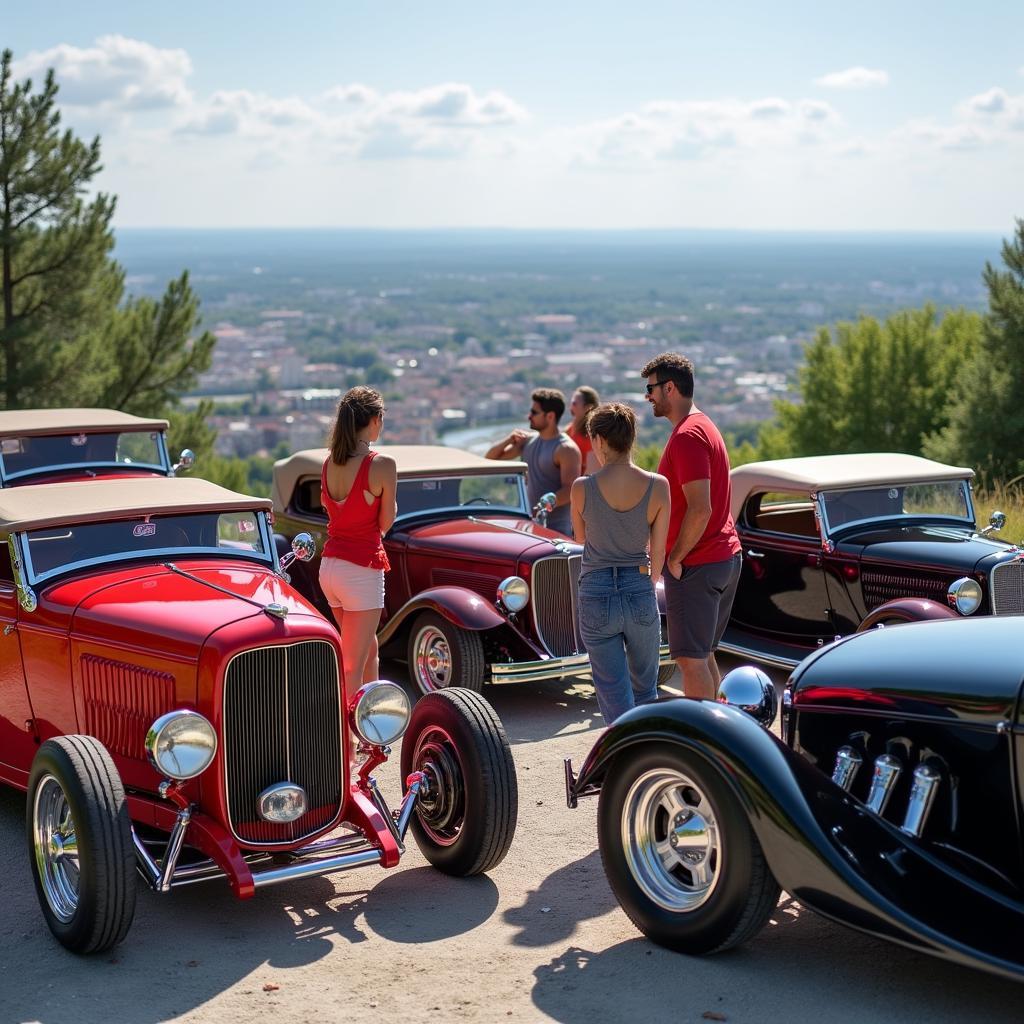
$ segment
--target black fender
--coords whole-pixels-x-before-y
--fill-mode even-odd
[[[831,778],[739,710],[714,702],[675,698],[636,708],[620,718],[597,742],[570,788],[570,799],[586,790],[593,792],[620,754],[643,743],[671,743],[699,756],[719,772],[744,809],[777,882],[800,903],[837,922],[958,964],[981,968],[1018,980],[1024,977],[1024,904],[957,872],[929,852],[927,844],[901,832],[832,782]]]
[[[955,619],[963,617],[947,605],[929,599],[913,598],[899,598],[884,603],[873,609],[862,621],[858,627],[857,632],[863,632],[876,626],[880,623],[891,622],[907,623],[940,619]]]

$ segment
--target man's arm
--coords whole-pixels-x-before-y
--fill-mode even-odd
[[[576,479],[580,477],[581,455],[579,448],[573,442],[559,446],[554,456],[554,460],[560,471],[561,488],[556,492],[556,507],[563,506],[569,504],[571,499],[571,488]]]
[[[491,447],[486,454],[485,458],[499,460],[509,460],[517,458],[521,455],[524,447],[530,436],[526,431],[519,429],[512,431],[508,436]]]
[[[683,560],[697,544],[704,532],[711,517],[710,479],[706,478],[685,483],[681,488],[687,503],[687,507],[674,545],[666,560],[666,568],[677,580],[681,577]]]

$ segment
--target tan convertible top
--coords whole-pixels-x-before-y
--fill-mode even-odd
[[[807,492],[857,487],[973,478],[974,472],[969,468],[952,466],[916,456],[899,453],[868,453],[805,457],[752,463],[738,467],[731,472],[733,516],[738,516],[748,496],[754,492],[789,491]]]
[[[0,490],[0,530],[8,532],[115,519],[130,519],[146,515],[218,511],[270,510],[271,504],[268,499],[242,495],[201,479],[149,477],[32,485]]]
[[[399,479],[418,476],[442,476],[525,473],[526,466],[524,462],[491,460],[457,448],[440,445],[382,445],[374,449],[395,459]],[[329,454],[327,447],[300,451],[275,463],[273,478],[273,501],[275,510],[284,511],[299,480],[311,476],[319,477],[323,465]]]
[[[70,433],[81,431],[103,432],[126,431],[167,430],[168,424],[167,420],[143,418],[113,410],[97,408],[57,409],[35,409],[0,411],[0,437],[18,437]]]

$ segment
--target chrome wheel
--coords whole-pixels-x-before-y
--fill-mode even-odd
[[[648,770],[636,779],[628,791],[621,813],[621,838],[628,868],[638,886],[653,903],[669,912],[688,913],[706,903],[718,883],[722,866],[722,853],[719,828],[714,810],[707,795],[688,775],[670,768]]]
[[[45,897],[53,914],[62,922],[67,923],[72,919],[78,907],[80,891],[80,868],[76,830],[69,803],[62,787],[54,776],[47,774],[36,789],[33,811],[34,850],[38,874]]]
[[[439,629],[432,625],[426,625],[419,630],[414,641],[414,669],[419,687],[425,693],[448,687],[452,681],[452,653],[447,638]]]
[[[454,743],[449,733],[439,726],[426,728],[417,740],[412,761],[415,770],[423,771],[427,777],[426,792],[420,796],[417,806],[419,820],[431,839],[440,846],[450,846],[458,840],[465,818],[465,791],[463,769]]]

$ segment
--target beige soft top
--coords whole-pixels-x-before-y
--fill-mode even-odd
[[[810,493],[815,491],[945,480],[972,479],[975,473],[969,468],[952,466],[916,456],[899,453],[868,453],[805,457],[752,463],[738,467],[731,472],[733,516],[738,516],[748,496],[755,492],[782,491],[790,490]]]
[[[124,431],[167,430],[168,421],[160,419],[147,419],[113,410],[98,408],[33,409],[0,411],[0,437],[17,437],[71,433],[79,431],[106,432]]]
[[[136,518],[147,515],[219,511],[270,510],[271,504],[268,499],[239,494],[202,479],[147,477],[33,485],[0,490],[0,530],[10,532],[89,522]]]
[[[525,463],[518,461],[491,460],[457,448],[440,445],[381,445],[374,449],[395,459],[399,478],[416,477],[525,473],[527,468]],[[327,447],[300,451],[274,464],[272,497],[275,509],[284,511],[299,480],[311,476],[319,476],[329,453]]]

